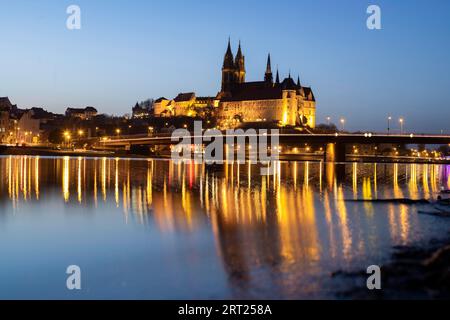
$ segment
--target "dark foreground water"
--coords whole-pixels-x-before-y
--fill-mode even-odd
[[[231,164],[220,170],[209,170],[203,166],[190,163],[178,165],[168,161],[70,158],[4,157],[0,159],[0,298],[59,298],[63,299],[96,298],[185,299],[252,298],[296,299],[301,298],[330,298],[346,284],[330,277],[332,271],[366,269],[369,265],[387,262],[393,246],[425,243],[431,238],[444,237],[449,229],[450,223],[444,219],[417,214],[419,206],[349,202],[345,199],[406,198],[436,198],[441,187],[450,188],[450,167],[434,165],[362,164],[335,165],[307,162],[279,163],[275,177],[262,177],[257,166]],[[69,291],[66,287],[66,267],[77,264],[81,269],[82,291]]]

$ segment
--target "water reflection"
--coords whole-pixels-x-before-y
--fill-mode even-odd
[[[67,205],[99,208],[110,202],[122,213],[124,223],[135,223],[157,228],[162,233],[193,233],[205,228],[211,232],[218,256],[230,281],[233,295],[253,297],[258,289],[267,294],[268,287],[276,298],[297,296],[299,290],[306,294],[318,292],[320,284],[314,278],[328,269],[346,265],[369,256],[384,244],[405,244],[414,239],[414,228],[420,227],[420,222],[407,206],[387,205],[380,207],[370,203],[348,203],[343,199],[410,198],[435,197],[441,186],[450,188],[450,170],[448,166],[407,164],[359,164],[337,165],[328,163],[302,162],[278,163],[273,177],[260,176],[258,166],[250,164],[229,163],[220,170],[213,170],[193,162],[178,164],[169,161],[153,160],[18,157],[0,157],[0,204],[3,209],[9,206],[14,215],[21,203],[46,201],[57,189],[61,201]]]

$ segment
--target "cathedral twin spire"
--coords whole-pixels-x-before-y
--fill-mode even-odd
[[[239,43],[238,50],[235,58],[232,52],[230,40],[229,38],[227,50],[225,54],[222,71],[222,91],[229,91],[234,83],[244,83],[246,74],[245,67],[245,58],[242,52],[240,41]]]
[[[224,59],[223,68],[226,69],[230,69],[230,70],[234,69],[237,71],[244,71],[245,73],[245,58],[242,52],[240,40],[239,43],[238,50],[235,58],[234,56],[231,47],[230,38],[228,41],[228,45],[226,53]]]
[[[239,43],[237,53],[235,57],[234,56],[231,47],[231,42],[229,37],[228,42],[227,50],[225,54],[222,71],[222,92],[230,91],[235,83],[244,83],[246,74],[245,65],[245,56],[243,55],[240,40]],[[270,53],[268,55],[266,69],[264,79],[265,83],[274,84],[271,63],[271,58]],[[275,84],[280,84],[280,79],[278,67],[277,68]],[[297,86],[301,86],[299,76],[297,82]],[[289,71],[289,79],[291,79],[291,75]]]

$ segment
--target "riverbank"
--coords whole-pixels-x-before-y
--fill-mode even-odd
[[[114,152],[101,151],[81,150],[61,150],[44,147],[6,147],[0,150],[0,155],[6,156],[10,155],[15,156],[67,156],[80,157],[78,156],[87,157],[104,157],[115,156]]]
[[[357,272],[351,272],[339,271],[332,274],[333,279],[338,277],[346,282],[350,283],[351,288],[345,291],[338,293],[338,298],[349,299],[378,300],[418,299],[422,300],[441,299],[450,299],[450,231],[446,238],[442,240],[433,239],[428,244],[423,247],[421,245],[394,247],[394,252],[391,258],[391,262],[381,266],[381,283],[382,289],[371,291],[364,286],[354,286],[355,283],[361,284],[365,284],[369,275],[364,270]]]

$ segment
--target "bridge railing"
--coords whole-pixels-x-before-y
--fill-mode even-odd
[[[342,139],[346,140],[354,138],[361,141],[361,137],[365,141],[370,142],[371,138],[378,140],[385,138],[387,142],[397,139],[403,142],[407,142],[411,139],[411,144],[414,144],[414,141],[426,139],[439,139],[440,141],[448,139],[450,143],[450,135],[443,135],[417,134],[413,133],[407,134],[397,134],[375,133],[370,132],[362,133],[339,133],[320,134],[289,133],[280,133],[275,136],[290,138],[307,138],[320,139],[322,138],[331,142],[332,142],[336,139]],[[149,141],[170,140],[172,133],[165,133],[156,135],[152,134],[113,136],[104,137],[99,141],[103,144],[107,144],[110,143],[115,144],[119,143],[123,144],[136,142]],[[266,135],[268,134],[257,134],[251,135],[243,134],[248,137]],[[242,134],[232,134],[227,137],[233,136],[236,137],[242,136]],[[192,132],[190,138],[195,137]],[[228,135],[223,134],[220,136],[224,137]]]

